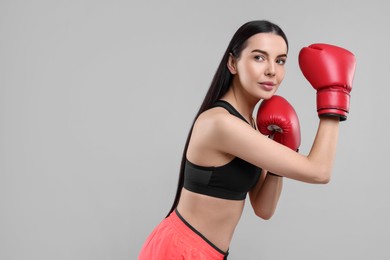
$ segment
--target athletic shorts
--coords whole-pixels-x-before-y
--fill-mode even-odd
[[[228,254],[219,249],[189,224],[184,219],[176,209],[154,229],[145,242],[140,252],[138,260],[174,260],[178,259],[183,260],[220,260],[227,259]]]

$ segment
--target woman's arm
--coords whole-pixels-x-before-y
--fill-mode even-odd
[[[208,145],[219,151],[239,157],[257,166],[282,176],[304,182],[311,183],[325,183],[329,182],[331,176],[338,138],[339,122],[338,118],[326,117],[321,118],[319,124],[316,136],[309,154],[305,156],[294,151],[287,147],[276,142],[261,134],[257,131],[241,120],[225,113],[218,113],[202,122],[208,125],[203,133],[206,137],[208,141]],[[204,122],[209,120],[213,122]]]
[[[271,218],[275,212],[280,195],[282,191],[283,182],[283,178],[268,174],[267,175],[264,169],[262,175],[257,184],[249,193],[251,204],[256,215],[266,220]],[[331,168],[329,169],[325,168],[318,171],[321,172],[327,172],[330,174],[326,174],[322,177],[316,176],[314,183],[325,183],[329,181],[335,153],[338,133],[336,126],[336,130],[332,130],[334,121],[325,120],[321,120],[320,124],[314,144],[308,156],[308,160],[317,161],[320,165],[322,160],[331,162],[323,165]],[[329,142],[325,148],[320,146],[318,141],[323,139],[332,139],[334,142]],[[305,181],[310,182],[310,178]],[[329,127],[331,130],[327,130]]]
[[[271,218],[276,210],[277,204],[281,194],[283,185],[283,178],[269,174],[268,175],[266,170],[263,170],[259,180],[255,187],[254,186],[250,192],[249,191],[250,201],[256,215],[261,218],[267,220]]]
[[[317,183],[328,183],[331,177],[338,139],[339,119],[335,117],[322,117],[320,121],[319,127],[313,144],[309,154],[307,157],[310,162],[317,168],[313,169],[318,171],[317,175],[316,172],[310,179]]]

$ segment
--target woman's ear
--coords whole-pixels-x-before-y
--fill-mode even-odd
[[[236,60],[230,52],[227,64],[227,66],[231,74],[233,74],[233,75],[237,73],[236,62]]]

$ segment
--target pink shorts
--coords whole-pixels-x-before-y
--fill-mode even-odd
[[[193,260],[220,260],[227,259],[228,254],[219,249],[209,241],[189,224],[184,219],[176,209],[156,227],[146,240],[139,255],[139,260],[156,260],[160,259],[165,260],[174,260],[178,259]]]

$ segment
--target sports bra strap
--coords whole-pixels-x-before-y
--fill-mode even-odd
[[[243,120],[250,125],[252,125],[234,108],[231,104],[224,100],[218,100],[214,103],[213,107],[222,107],[226,109],[229,113]]]

